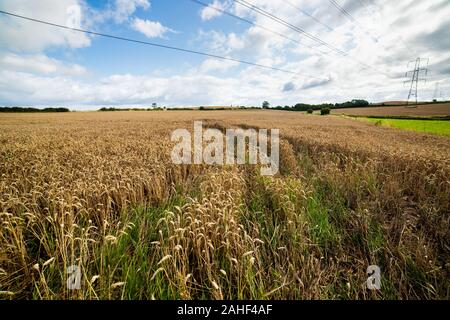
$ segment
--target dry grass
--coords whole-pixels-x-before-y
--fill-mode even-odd
[[[367,123],[334,117],[307,116],[297,113],[270,111],[190,111],[167,112],[137,112],[1,115],[0,124],[0,298],[67,299],[284,299],[441,299],[450,298],[450,180],[450,139],[374,126]],[[191,128],[195,119],[202,119],[210,127],[279,128],[281,136],[281,171],[276,177],[262,177],[254,166],[176,166],[170,162],[170,132],[176,128]],[[369,264],[378,264],[382,271],[382,291],[372,292],[365,289],[366,269]],[[78,264],[82,271],[82,289],[69,291],[66,286],[67,267]]]

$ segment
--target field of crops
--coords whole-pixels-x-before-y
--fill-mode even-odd
[[[332,110],[332,114],[342,114],[356,116],[406,116],[410,117],[443,116],[450,116],[450,103],[443,103],[439,104],[433,104],[419,105],[416,107],[394,106],[384,106],[364,108],[360,108],[338,109]]]
[[[241,111],[80,112],[63,114],[2,114],[0,121],[0,299],[353,299],[450,299],[450,138],[393,129],[341,117],[308,115],[296,112],[258,111]],[[273,177],[261,176],[257,167],[249,165],[230,166],[176,165],[171,162],[171,132],[179,127],[192,130],[193,120],[203,120],[204,126],[219,129],[234,127],[280,129],[280,173]],[[368,290],[366,286],[368,265],[378,265],[381,270],[381,290]],[[81,269],[81,288],[73,291],[66,286],[69,269],[73,264]]]

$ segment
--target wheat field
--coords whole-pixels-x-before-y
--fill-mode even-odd
[[[278,111],[224,111],[80,112],[64,114],[2,114],[0,121],[0,299],[450,299],[450,138],[381,127],[337,116],[320,116]],[[257,167],[250,165],[228,166],[176,165],[171,162],[171,132],[178,128],[192,129],[193,120],[202,120],[205,126],[212,128],[278,128],[280,132],[280,172],[274,177],[261,176]],[[381,270],[381,290],[368,290],[366,268],[370,265],[379,265]],[[81,269],[81,288],[72,291],[66,284],[68,269],[73,264]]]

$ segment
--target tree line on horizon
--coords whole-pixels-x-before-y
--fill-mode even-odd
[[[296,111],[314,111],[328,109],[356,108],[368,107],[371,105],[368,101],[360,99],[355,99],[342,103],[333,103],[335,104],[330,103],[314,104],[298,103],[293,106],[284,106],[270,107],[270,104],[265,100],[262,105],[263,109],[273,109],[277,110]]]
[[[61,107],[50,107],[41,109],[32,107],[0,107],[0,112],[24,112],[28,113],[39,112],[69,112],[71,111],[67,108]]]
[[[303,111],[310,112],[319,110],[347,108],[358,108],[370,106],[369,101],[355,99],[350,101],[342,103],[336,103],[334,104],[330,103],[314,104],[298,103],[292,106],[284,106],[271,107],[269,101],[264,101],[262,105],[263,109],[267,109],[291,111]],[[50,107],[41,109],[32,107],[0,107],[0,112],[30,112],[28,113],[37,112],[70,112],[69,108],[61,107]],[[168,110],[193,110],[193,108],[167,108],[163,107],[141,108],[127,108],[103,107],[97,110],[100,111],[145,111]],[[262,107],[247,106],[239,106],[238,109],[260,109]],[[199,110],[225,110],[228,108],[222,108],[210,109],[206,107],[200,107]]]

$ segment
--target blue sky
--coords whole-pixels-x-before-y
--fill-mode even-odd
[[[90,46],[68,52],[66,48],[54,48],[48,50],[49,56],[62,59],[68,58],[75,63],[80,63],[90,70],[94,76],[107,76],[111,74],[131,73],[137,75],[145,75],[155,71],[168,73],[188,68],[193,65],[200,63],[204,58],[200,56],[183,54],[178,52],[108,39],[100,37],[96,37]],[[148,38],[142,33],[133,29],[126,23],[118,23],[112,20],[97,25],[93,28],[99,32],[145,41],[148,41],[196,50],[209,50],[198,39],[198,32],[203,29],[219,29],[225,31],[239,30],[241,28],[231,19],[214,20],[202,22],[199,18],[199,12],[201,7],[185,0],[153,0],[149,9],[138,7],[133,14],[133,18],[158,22],[174,31],[166,33],[160,37]],[[112,2],[102,1],[86,1],[87,5],[100,12],[108,9]]]
[[[230,0],[202,0],[213,7],[221,8],[294,40],[292,41],[186,0],[0,0],[0,10],[65,25],[75,23],[75,27],[113,35],[205,52],[245,60],[312,76],[304,77],[204,57],[68,31],[0,15],[0,105],[68,106],[74,109],[94,109],[98,106],[110,105],[123,106],[147,106],[154,102],[172,107],[198,105],[260,105],[263,100],[269,100],[274,105],[344,101],[355,98],[364,98],[371,101],[404,100],[408,90],[403,85],[406,62],[419,56],[430,58],[430,72],[428,84],[421,86],[420,99],[433,99],[435,84],[439,81],[440,97],[449,99],[450,59],[450,6],[447,0],[412,1],[360,0],[343,0],[337,1],[358,21],[353,21],[331,6],[329,0],[246,0],[322,39],[330,45],[348,53],[347,59],[335,53],[320,55],[317,50],[331,51],[301,34]],[[364,69],[362,64],[370,65],[372,69]]]

